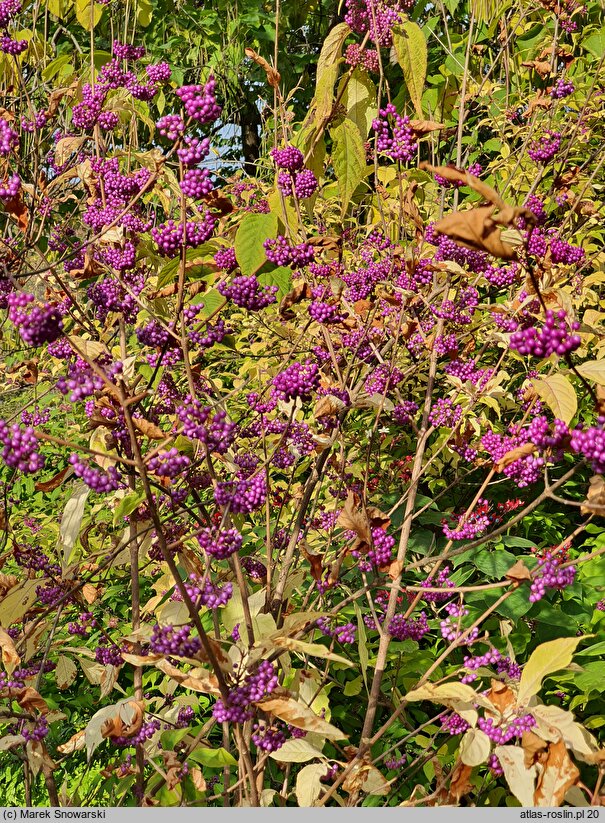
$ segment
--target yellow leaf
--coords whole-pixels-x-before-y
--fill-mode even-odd
[[[583,377],[600,385],[605,385],[605,359],[599,360],[588,361],[576,367],[578,372]]]
[[[546,676],[569,666],[574,652],[583,637],[566,637],[544,643],[537,647],[531,655],[523,670],[519,685],[517,701],[519,706],[526,705],[530,698],[539,692],[543,680]]]
[[[557,373],[541,379],[535,379],[531,381],[533,387],[541,399],[549,406],[555,417],[569,424],[576,413],[577,409],[577,399],[575,391],[569,380],[563,374]]]

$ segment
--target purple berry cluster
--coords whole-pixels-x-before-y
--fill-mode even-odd
[[[528,155],[534,162],[545,164],[555,157],[560,148],[562,140],[561,133],[548,130],[539,138],[531,143],[527,151]]]
[[[202,169],[198,168],[188,168],[185,172],[182,180],[180,184],[181,189],[185,195],[194,199],[200,199],[209,194],[213,189],[213,185],[210,179],[210,171],[206,168]]]
[[[9,311],[8,316],[12,323],[18,328],[20,336],[27,345],[37,347],[56,340],[61,334],[63,327],[62,313],[58,307],[47,304],[43,306],[32,305],[35,299],[31,294],[14,292],[7,297]]]
[[[203,244],[212,236],[217,224],[216,218],[207,210],[203,213],[201,221],[187,221],[184,228],[173,220],[169,220],[157,227],[152,228],[151,234],[161,253],[169,257],[177,256],[182,246],[194,248]]]
[[[602,427],[605,420],[599,419],[600,426],[584,428],[581,424],[571,432],[570,445],[573,452],[580,455],[589,462],[594,472],[598,474],[605,474],[605,431]]]
[[[237,306],[245,308],[251,311],[258,311],[275,302],[278,287],[268,285],[262,286],[254,275],[247,276],[241,275],[235,278],[228,284],[223,282],[217,287],[219,292]],[[230,263],[231,256],[222,258],[226,263]],[[233,253],[233,266],[235,266],[235,257]]]
[[[177,410],[179,420],[183,427],[183,432],[186,437],[199,440],[206,445],[209,451],[225,455],[235,439],[236,424],[229,420],[226,413],[223,409],[214,410],[208,406],[204,406],[202,402],[187,395]]]
[[[154,627],[149,643],[150,650],[155,654],[163,654],[176,657],[194,657],[201,650],[201,641],[197,638],[190,638],[191,626],[182,626],[178,628],[171,625],[161,626],[157,623]]]
[[[486,734],[492,741],[498,745],[505,745],[513,739],[522,737],[524,733],[531,730],[536,724],[535,718],[530,713],[516,717],[503,725],[496,725],[496,721],[491,717],[479,717],[477,723],[478,728]]]
[[[384,154],[394,161],[409,162],[413,160],[417,150],[417,142],[413,130],[410,125],[410,117],[400,115],[393,104],[389,103],[385,108],[379,111],[379,116],[372,123],[372,127],[376,135],[376,149],[378,153]]]
[[[576,575],[576,570],[575,566],[569,566],[562,568],[561,564],[566,555],[560,556],[547,551],[544,555],[538,559],[538,568],[531,585],[530,590],[529,601],[533,603],[537,602],[543,598],[547,589],[551,589],[562,590],[573,583]]]
[[[510,347],[523,355],[530,355],[541,358],[547,357],[554,353],[560,356],[565,356],[581,346],[581,339],[579,335],[574,333],[581,327],[578,321],[567,322],[567,312],[562,309],[557,312],[550,310],[546,311],[544,324],[540,330],[533,325],[528,326],[513,333],[510,339]]]
[[[161,477],[167,477],[171,479],[175,479],[185,471],[189,466],[191,462],[189,457],[180,453],[175,446],[168,451],[160,452],[149,460],[148,465],[149,471]]]
[[[1,455],[6,465],[25,473],[35,473],[44,467],[44,459],[38,450],[38,442],[33,427],[22,427],[15,423],[9,426],[4,420],[0,420],[0,442],[3,447]]]
[[[17,134],[3,117],[0,117],[0,156],[7,157],[18,145],[19,139]]]
[[[175,93],[182,101],[187,117],[201,124],[207,124],[217,120],[221,113],[221,107],[217,104],[215,96],[216,81],[212,75],[211,75],[205,85],[193,85],[183,86],[177,89]]]
[[[211,556],[219,560],[227,559],[240,550],[242,545],[242,536],[236,529],[232,528],[215,532],[209,529],[205,529],[196,537],[201,549]]]
[[[222,587],[214,583],[207,577],[203,579],[191,573],[188,581],[185,585],[187,593],[195,605],[199,608],[203,606],[211,609],[215,609],[226,605],[232,597],[233,591],[233,587],[231,583],[225,583]]]
[[[296,362],[289,366],[273,378],[272,382],[274,395],[286,401],[298,398],[302,400],[308,400],[319,385],[319,370],[317,364],[307,360],[302,363]]]
[[[226,703],[222,700],[217,700],[213,708],[213,715],[218,722],[229,722],[242,723],[253,717],[253,704],[261,700],[275,690],[278,685],[277,673],[273,664],[267,661],[262,661],[253,673],[246,675],[243,684],[232,688]]]
[[[469,610],[460,603],[449,603],[445,607],[448,616],[440,622],[440,629],[443,639],[450,643],[459,642],[459,639],[465,630],[461,624],[461,619],[469,614]],[[471,645],[477,638],[479,634],[479,630],[476,626],[462,642],[466,645]]]
[[[279,235],[276,239],[266,239],[263,244],[268,261],[280,266],[289,266],[293,269],[301,268],[313,262],[315,258],[315,252],[313,246],[306,242],[296,245],[291,245],[284,236]]]
[[[562,99],[569,96],[574,93],[575,89],[573,82],[564,78],[559,78],[551,90],[549,95],[554,99]]]
[[[116,468],[112,466],[108,467],[107,471],[93,468],[90,464],[83,460],[76,454],[72,454],[69,459],[71,465],[76,476],[81,478],[92,490],[98,493],[106,493],[117,490],[121,487],[121,478]]]
[[[354,624],[350,622],[340,626],[332,626],[333,621],[328,618],[318,618],[317,625],[324,635],[335,639],[342,644],[353,643],[355,642],[357,628]]]
[[[494,667],[499,674],[504,673],[512,680],[518,680],[521,675],[521,670],[519,666],[508,657],[503,655],[499,650],[492,648],[483,655],[473,656],[466,656],[464,659],[464,668],[468,671],[461,679],[461,683],[470,683],[477,679],[477,670],[481,668]]]
[[[267,492],[266,481],[264,475],[259,474],[250,478],[233,481],[218,482],[214,490],[214,498],[217,505],[228,509],[233,513],[249,513],[257,509],[264,504]]]

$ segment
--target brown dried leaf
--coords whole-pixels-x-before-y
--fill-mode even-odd
[[[191,779],[196,790],[202,793],[206,791],[207,785],[204,777],[202,772],[199,768],[195,767],[189,770],[189,775]]]
[[[365,513],[357,508],[355,496],[352,492],[349,492],[342,511],[338,517],[337,524],[346,530],[350,530],[355,532],[358,538],[358,542],[365,544],[369,544],[371,540],[370,524]],[[361,547],[356,545],[356,549]]]
[[[487,698],[502,716],[510,708],[515,705],[516,699],[514,694],[508,686],[500,681],[491,679],[491,689],[486,695]]]
[[[605,516],[605,478],[601,475],[595,475],[590,478],[587,494],[586,505],[582,505],[580,510],[582,514],[593,514]]]
[[[455,767],[452,773],[449,790],[449,802],[459,803],[460,799],[471,791],[473,787],[469,779],[473,768],[459,761]]]
[[[59,140],[56,145],[55,152],[55,164],[59,166],[64,165],[69,158],[77,153],[82,145],[89,139],[87,136],[80,136],[78,137],[66,137]]]
[[[315,732],[331,740],[345,739],[346,735],[334,726],[315,714],[310,708],[291,697],[286,692],[286,696],[277,696],[259,701],[255,705],[263,711],[285,721],[286,723],[309,732]]]
[[[429,120],[420,119],[410,120],[409,125],[417,138],[425,134],[445,128],[445,124]]]
[[[184,673],[164,659],[161,659],[155,664],[158,669],[166,674],[181,685],[193,691],[216,695],[220,695],[220,691],[217,678],[212,672],[205,672],[200,669],[195,670],[195,675],[188,673]]]
[[[265,70],[268,83],[274,88],[278,89],[281,78],[280,73],[275,69],[263,58],[254,50],[251,48],[246,48],[245,51],[246,56],[252,60]]]
[[[4,629],[0,627],[0,648],[2,652],[2,661],[7,672],[10,675],[19,664],[21,659],[16,650],[13,639],[10,636]]]
[[[311,297],[311,290],[309,284],[305,282],[300,282],[295,284],[290,292],[284,296],[279,307],[279,313],[282,315],[286,315],[293,316],[293,313],[289,311],[293,305]]]
[[[322,577],[323,567],[322,563],[323,555],[312,554],[307,548],[303,540],[301,546],[302,552],[304,556],[310,564],[311,568],[311,573],[314,580],[319,581]]]
[[[91,604],[95,602],[98,597],[98,589],[91,584],[87,583],[82,587],[82,594],[84,599],[86,603]]]
[[[144,702],[136,700],[129,700],[119,705],[117,714],[105,721],[101,729],[101,734],[103,738],[122,736],[130,738],[136,734],[140,729],[142,725],[144,716]]]
[[[16,699],[20,706],[26,711],[32,712],[36,710],[43,714],[47,714],[50,710],[46,702],[38,692],[32,687],[27,687],[11,691],[12,696]]]
[[[579,778],[579,771],[571,759],[564,742],[561,740],[549,745],[548,754],[541,773],[538,778],[534,795],[534,805],[540,807],[557,807],[561,805],[569,788],[577,783]]]
[[[531,579],[531,573],[521,558],[507,571],[505,577],[508,579],[519,582]]]
[[[162,440],[166,439],[166,434],[156,425],[150,421],[142,418],[133,418],[132,421],[135,428],[148,438],[155,440]]]
[[[3,201],[4,210],[8,213],[14,215],[17,219],[18,228],[23,232],[27,230],[29,219],[29,215],[28,210],[23,201],[21,194]]]
[[[2,598],[13,588],[18,585],[18,579],[15,575],[10,575],[0,574],[0,598]]]
[[[82,750],[86,744],[85,738],[86,730],[84,729],[77,732],[64,744],[57,746],[57,751],[63,754],[69,754],[75,751]]]
[[[48,480],[35,483],[35,491],[49,492],[59,487],[68,474],[72,474],[73,470],[71,466],[68,466],[55,474],[53,477]]]
[[[525,753],[525,766],[529,769],[548,746],[547,742],[531,731],[528,731],[523,733],[521,741],[522,743],[522,747]]]
[[[333,416],[339,414],[345,407],[345,403],[339,398],[330,394],[321,397],[317,402],[314,409],[314,415],[317,420],[323,417]]]
[[[551,72],[551,66],[550,62],[542,60],[532,60],[530,61],[526,61],[521,64],[523,68],[524,67],[530,68],[534,70],[543,78],[549,76]]]
[[[466,247],[487,252],[495,257],[513,260],[517,255],[515,248],[501,239],[501,232],[497,221],[493,216],[496,206],[481,207],[462,212],[456,212],[447,216],[435,224],[435,231],[439,234],[444,234]]]
[[[497,472],[501,472],[508,466],[514,462],[522,458],[533,454],[537,449],[536,445],[530,442],[529,442],[506,453],[495,465],[495,469]]]

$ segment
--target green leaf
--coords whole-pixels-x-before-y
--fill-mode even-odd
[[[225,306],[227,304],[227,300],[216,289],[212,289],[202,294],[201,297],[200,304],[195,304],[204,306],[200,311],[200,317],[206,318],[215,313],[221,306]]]
[[[542,644],[535,649],[524,667],[519,685],[518,698],[518,704],[522,705],[527,703],[531,697],[538,693],[545,677],[555,672],[568,667],[571,662],[574,651],[583,638],[579,637],[562,638]]]
[[[210,243],[206,243],[193,249],[188,249],[185,254],[185,262],[189,264],[186,274],[187,280],[191,279],[191,272],[189,266],[199,262],[200,264],[206,259],[212,257],[216,250],[216,246]],[[158,290],[178,280],[178,273],[181,263],[180,256],[171,260],[160,269],[158,273]]]
[[[152,19],[153,9],[153,4],[148,0],[138,0],[137,5],[137,22],[145,29],[150,23]]]
[[[489,551],[485,550],[476,554],[473,558],[473,562],[477,568],[489,577],[498,579],[503,577],[506,573],[516,561],[516,557],[512,554],[504,550]]]
[[[570,381],[562,374],[557,373],[541,379],[535,379],[531,381],[533,387],[541,399],[549,406],[555,417],[569,424],[577,411],[577,398],[576,393]]]
[[[360,675],[354,679],[345,683],[344,690],[344,696],[354,696],[360,693],[362,689],[363,685],[363,677]]]
[[[124,517],[126,517],[133,512],[146,497],[145,492],[141,490],[132,492],[126,495],[120,500],[115,509],[113,522],[114,526],[119,524]]]
[[[422,94],[426,77],[428,58],[427,44],[423,32],[415,22],[406,21],[393,29],[393,43],[398,62],[403,71],[404,79],[408,92],[416,111],[417,117],[422,118]]]
[[[47,0],[46,4],[49,11],[54,15],[60,19],[64,19],[68,11],[73,4],[72,0]]]
[[[268,272],[261,273],[258,277],[259,283],[271,286],[275,285],[278,287],[277,300],[281,300],[291,289],[292,279],[292,270],[288,267],[279,267]]]
[[[345,23],[338,23],[330,32],[325,39],[318,59],[316,73],[316,82],[314,114],[314,122],[316,126],[321,125],[332,112],[334,85],[338,77],[342,48],[345,40],[351,31],[350,27]]]
[[[605,29],[601,29],[600,31],[595,32],[582,42],[583,47],[594,55],[597,59],[601,59],[605,51]]]
[[[365,686],[368,688],[367,673],[369,658],[368,652],[367,635],[361,611],[355,602],[354,606],[357,618],[357,644],[361,670]]]
[[[73,57],[69,54],[65,54],[57,57],[48,64],[42,72],[42,76],[44,80],[50,80],[58,74],[64,66],[72,63]]]
[[[351,119],[345,119],[330,131],[333,142],[332,159],[335,173],[337,178],[341,204],[341,216],[344,216],[351,200],[352,195],[366,173],[365,151],[363,138],[356,124]]]
[[[237,761],[228,751],[221,747],[217,749],[199,748],[195,750],[189,755],[188,759],[205,766],[213,768],[221,768],[225,766],[237,766]]]
[[[235,238],[235,247],[236,257],[242,273],[247,276],[253,274],[264,265],[267,259],[263,244],[265,240],[275,237],[277,230],[277,215],[272,212],[268,214],[246,213],[242,219]]]
[[[373,119],[377,116],[376,91],[376,86],[366,73],[356,67],[345,87],[341,102],[347,112],[347,116],[358,128],[364,140],[367,138]],[[341,82],[341,88],[345,82],[346,78]]]
[[[103,6],[93,0],[75,0],[76,17],[81,26],[87,31],[95,28],[101,17],[103,10]]]

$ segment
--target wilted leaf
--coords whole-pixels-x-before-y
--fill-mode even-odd
[[[311,566],[311,574],[314,580],[318,581],[321,580],[323,572],[323,563],[322,565],[323,555],[312,554],[307,548],[304,542],[301,545],[301,549],[304,556]]]
[[[41,740],[28,740],[26,744],[26,753],[29,765],[35,778],[42,769],[46,774],[57,768],[56,765],[51,758],[45,745]]]
[[[55,676],[58,688],[62,690],[68,688],[75,680],[77,673],[77,667],[73,661],[68,657],[64,655],[60,655],[57,661],[55,672]]]
[[[68,466],[58,472],[50,479],[46,481],[35,482],[35,491],[49,492],[59,487],[64,480],[74,472],[72,466]]]
[[[7,751],[16,746],[21,745],[26,742],[24,737],[21,734],[17,735],[11,734],[0,738],[0,751]]]
[[[37,601],[38,597],[35,590],[40,584],[38,579],[28,579],[10,588],[10,589],[0,601],[0,625],[9,626],[13,623],[20,621],[34,603]],[[8,580],[13,576],[6,576],[4,580]]]
[[[508,466],[514,462],[524,457],[526,457],[534,453],[538,449],[534,443],[528,442],[504,454],[494,465],[496,471],[501,472]]]
[[[90,488],[82,481],[78,481],[74,486],[72,494],[65,505],[60,527],[60,538],[63,549],[63,569],[67,568],[72,550],[78,537],[85,507],[86,501],[90,492]]]
[[[568,748],[572,749],[575,755],[586,762],[590,762],[598,746],[596,739],[589,733],[587,729],[575,720],[572,713],[557,706],[538,705],[532,708],[532,713],[537,722],[536,731],[552,742],[562,738]]]
[[[92,604],[97,600],[98,596],[98,589],[90,583],[85,583],[81,590],[83,598],[87,604]]]
[[[523,733],[521,740],[522,746],[525,753],[525,763],[527,768],[530,768],[532,764],[536,761],[536,755],[540,755],[547,747],[547,742],[532,731],[528,731]]]
[[[321,764],[311,764],[302,768],[298,774],[296,781],[296,796],[299,807],[312,807],[320,794],[322,789],[321,778],[325,776],[328,770],[327,764],[323,763]]]
[[[502,716],[515,705],[516,700],[515,696],[509,687],[504,682],[491,679],[491,690],[485,695],[487,699],[497,710]]]
[[[312,108],[314,115],[313,121],[316,127],[324,125],[332,111],[334,92],[334,85],[338,77],[342,48],[347,37],[351,32],[350,28],[345,22],[336,24],[324,39],[317,63],[315,93]]]
[[[13,639],[10,636],[4,629],[0,628],[0,647],[2,654],[2,662],[9,676],[19,664],[21,659],[16,650]]]
[[[205,779],[202,772],[199,768],[195,767],[189,770],[189,775],[191,779],[196,790],[202,793],[206,791],[207,787]],[[179,762],[179,771],[181,767]]]
[[[303,654],[321,658],[335,662],[341,663],[347,666],[351,666],[351,661],[332,652],[324,645],[317,643],[311,643],[287,636],[279,635],[268,638],[270,644],[278,648],[283,648]]]
[[[470,728],[466,731],[461,740],[460,745],[460,757],[463,764],[473,767],[486,762],[489,757],[491,749],[491,742],[488,736],[482,730]]]
[[[522,805],[532,807],[534,803],[534,792],[537,770],[534,764],[528,769],[525,765],[525,755],[522,747],[512,746],[496,746],[495,751],[504,773],[505,778],[512,792]]]
[[[461,800],[459,799],[471,791],[473,787],[470,781],[470,776],[473,768],[461,762],[458,762],[452,773],[449,790],[450,799],[457,803]]]
[[[539,60],[532,60],[530,61],[526,61],[521,64],[524,67],[530,68],[535,70],[543,79],[551,74],[551,64],[549,61]]]
[[[333,395],[329,394],[318,399],[314,409],[314,415],[316,419],[329,416],[333,416],[340,413],[345,407],[345,403],[339,398]]]
[[[155,440],[162,440],[166,439],[166,433],[162,431],[159,427],[150,421],[142,418],[132,418],[132,421],[135,428],[148,438]]]
[[[565,668],[570,664],[574,652],[583,637],[566,637],[544,643],[536,648],[525,665],[520,680],[517,700],[519,706],[526,705],[530,698],[539,692],[544,678],[550,674]]]
[[[164,659],[159,659],[156,664],[156,667],[186,688],[198,692],[220,695],[220,690],[218,686],[218,681],[215,675],[210,672],[204,672],[200,669],[194,670],[196,674],[190,673],[184,673]]]
[[[287,723],[308,732],[315,732],[329,739],[336,740],[344,739],[347,735],[317,715],[309,708],[290,697],[269,697],[254,704],[263,711],[273,715]]]
[[[515,260],[517,255],[515,248],[502,240],[500,227],[494,218],[495,206],[491,205],[454,213],[446,216],[434,224],[434,229],[439,234],[443,234],[466,247],[486,252],[496,257],[507,260]]]
[[[11,695],[25,711],[30,712],[38,711],[42,714],[46,714],[50,711],[48,705],[42,696],[32,687],[23,687],[25,688],[11,690]]]
[[[581,506],[581,514],[593,514],[605,516],[605,480],[602,475],[594,475],[590,478],[585,505]]]
[[[445,124],[434,121],[421,119],[410,120],[409,126],[413,130],[415,137],[419,137],[425,134],[445,128]]]
[[[570,381],[562,374],[556,373],[547,377],[531,380],[532,385],[539,397],[549,406],[555,417],[569,424],[576,413],[577,409],[577,398],[576,393]]]
[[[535,791],[533,805],[540,807],[558,807],[563,803],[567,790],[577,782],[579,777],[579,771],[569,756],[564,741],[558,741],[549,745],[546,761],[542,763],[542,771],[539,776]]]
[[[506,578],[517,582],[521,582],[525,580],[531,580],[531,572],[525,564],[523,560],[519,559],[505,574]]]
[[[86,730],[80,730],[73,735],[67,742],[61,745],[57,746],[57,751],[58,751],[64,754],[69,754],[75,751],[82,750],[86,744],[85,736],[86,738]]]
[[[262,57],[252,48],[245,48],[245,54],[262,68],[263,68],[267,76],[268,83],[274,88],[278,88],[281,78],[280,73],[267,62],[267,60]]]

